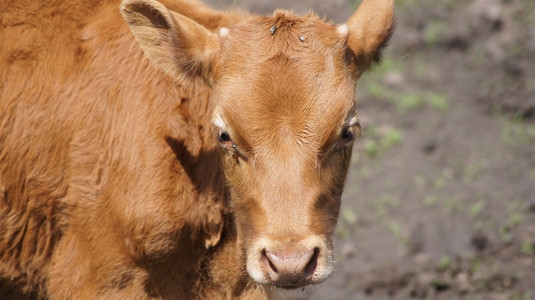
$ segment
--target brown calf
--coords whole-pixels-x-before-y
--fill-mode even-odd
[[[216,12],[192,0],[166,0],[164,4],[151,0],[126,0],[120,5],[111,0],[79,1],[8,0],[0,9],[0,215],[0,298],[29,296],[56,299],[172,299],[269,298],[270,286],[294,288],[325,281],[333,271],[332,238],[353,142],[360,130],[354,97],[357,78],[376,60],[393,29],[393,0],[366,0],[346,24],[336,26],[311,15],[300,17],[285,11],[276,11],[272,17]]]

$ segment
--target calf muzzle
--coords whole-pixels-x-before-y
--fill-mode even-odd
[[[334,263],[332,257],[332,253],[324,239],[318,236],[313,236],[302,240],[282,241],[274,239],[262,238],[258,240],[248,252],[247,263],[247,269],[252,278],[259,283],[271,285],[287,289],[302,287],[311,284],[321,283],[330,276],[334,268]]]

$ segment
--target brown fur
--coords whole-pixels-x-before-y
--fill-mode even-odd
[[[341,127],[354,113],[354,86],[358,75],[354,70],[368,67],[347,56],[347,39],[337,35],[336,28],[312,15],[301,18],[280,10],[270,18],[232,12],[218,13],[193,0],[162,1],[170,11],[167,19],[133,3],[122,8],[131,28],[120,15],[117,0],[59,1],[9,0],[0,7],[0,207],[0,298],[43,297],[54,299],[170,299],[269,298],[269,292],[246,274],[246,257],[255,237],[268,230],[271,237],[317,234],[331,238],[352,146],[336,153],[330,150],[337,142]],[[185,44],[173,42],[161,49],[147,48],[134,26],[154,26],[148,42],[168,27],[187,29],[178,35]],[[234,142],[239,146],[241,158],[220,147],[211,124],[215,109],[224,117]],[[128,8],[153,17],[151,24],[128,18]],[[228,39],[217,40],[220,27],[230,28]],[[303,232],[287,230],[306,218]],[[160,57],[165,51],[178,55],[170,61]],[[277,34],[271,35],[268,28],[277,23]],[[298,40],[298,34],[306,36],[306,44]],[[367,55],[372,57],[379,47],[373,47]],[[295,210],[296,218],[287,214]]]

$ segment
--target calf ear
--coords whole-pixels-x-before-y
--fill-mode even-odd
[[[154,0],[124,0],[120,6],[120,11],[145,54],[155,66],[182,83],[187,83],[188,79],[201,78],[210,83],[211,77],[211,70],[219,44],[218,36],[191,19],[168,9],[162,4]]]
[[[364,0],[360,6],[345,24],[338,26],[338,32],[343,35],[346,35],[348,39],[348,48],[353,52],[357,75],[358,77],[373,64],[380,61],[382,49],[386,46],[394,30],[395,25],[394,16],[394,0]]]

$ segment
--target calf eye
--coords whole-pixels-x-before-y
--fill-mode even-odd
[[[232,157],[237,158],[239,156],[246,161],[247,161],[246,157],[243,156],[240,152],[237,145],[233,142],[228,132],[222,130],[218,132],[218,140],[220,144]],[[239,164],[238,160],[235,161]]]
[[[336,145],[335,149],[339,151],[340,151],[351,145],[355,138],[359,136],[360,134],[360,125],[361,124],[357,123],[356,124],[349,126],[344,127],[341,131],[340,133],[340,137]]]
[[[218,133],[218,140],[222,143],[226,143],[231,141],[230,135],[226,132],[222,131]]]
[[[342,130],[341,134],[341,138],[342,140],[346,140],[348,141],[353,139],[354,138],[354,134],[351,129],[350,127],[346,127]]]

